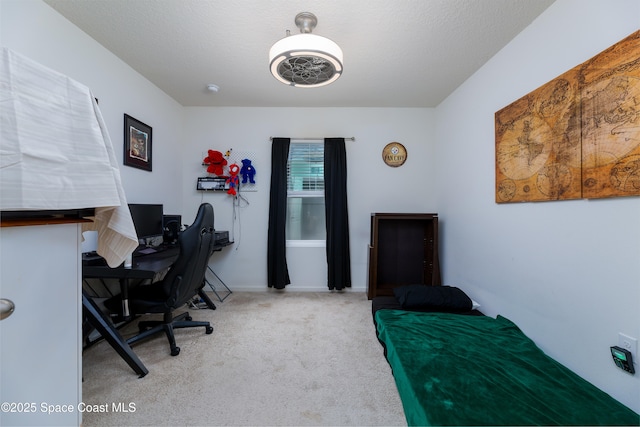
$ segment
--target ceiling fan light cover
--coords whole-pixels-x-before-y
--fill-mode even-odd
[[[270,50],[269,55],[270,69],[275,78],[285,84],[297,87],[318,87],[330,84],[339,78],[343,69],[343,54],[341,48],[334,42],[327,38],[308,33],[285,37],[274,44]]]

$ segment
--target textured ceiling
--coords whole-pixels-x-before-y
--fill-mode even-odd
[[[48,4],[184,106],[353,107],[431,107],[436,106],[547,8],[554,0],[211,0],[43,0]],[[294,22],[295,15],[302,11],[316,14],[319,23],[312,33],[333,39],[344,51],[344,73],[334,84],[318,88],[293,88],[278,82],[270,73],[268,67],[268,52],[272,44],[285,36],[286,30],[299,34]],[[205,88],[210,82],[220,87],[219,93],[211,93]]]

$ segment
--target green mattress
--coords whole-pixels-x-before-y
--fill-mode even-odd
[[[469,316],[445,313],[424,313],[385,309],[376,311],[375,318],[378,337],[384,346],[404,408],[408,425],[640,425],[640,416],[605,393],[546,355],[510,321],[503,317]]]

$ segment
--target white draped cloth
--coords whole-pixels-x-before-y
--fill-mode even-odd
[[[94,222],[85,224],[84,230],[98,230],[97,251],[111,267],[119,266],[138,245],[138,241],[122,184],[117,161],[109,135],[95,98],[87,87],[58,72],[54,71],[7,48],[3,48],[0,60],[0,211],[62,210],[95,208]]]

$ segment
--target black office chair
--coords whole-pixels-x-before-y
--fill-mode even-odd
[[[212,205],[204,202],[199,208],[197,215],[192,225],[180,234],[178,238],[178,243],[180,250],[179,256],[161,281],[131,289],[129,293],[129,308],[132,315],[155,313],[161,313],[165,316],[162,321],[140,321],[138,325],[141,333],[129,339],[126,343],[133,344],[159,332],[164,331],[169,341],[172,356],[177,356],[181,350],[176,344],[173,330],[177,328],[198,327],[205,327],[206,334],[210,334],[214,331],[209,322],[193,321],[187,311],[173,318],[173,312],[193,299],[203,288],[205,284],[204,279],[209,259],[214,243],[214,213]],[[110,311],[121,312],[122,301],[119,295],[105,301],[105,305]]]

